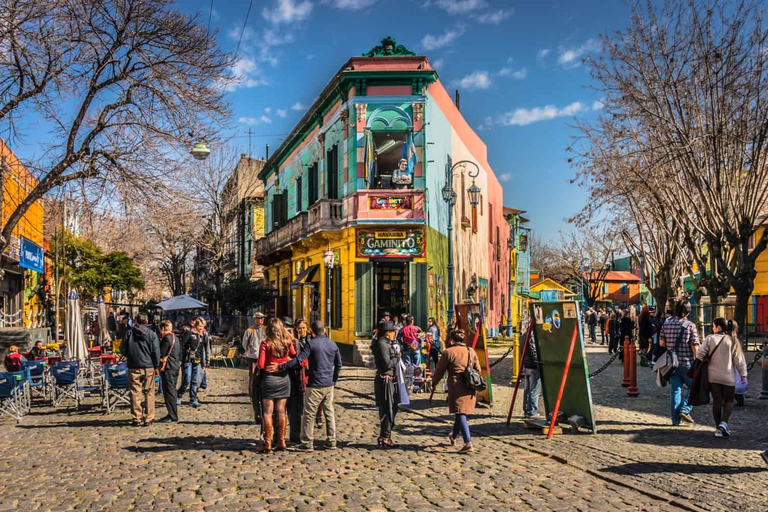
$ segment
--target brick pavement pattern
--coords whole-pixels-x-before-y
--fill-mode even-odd
[[[503,425],[512,390],[508,383],[511,365],[508,359],[493,370],[495,405],[471,417],[476,453],[462,457],[443,442],[450,428],[444,396],[438,393],[430,405],[426,395],[414,395],[412,410],[400,413],[393,437],[399,448],[385,451],[376,447],[377,420],[372,398],[372,371],[361,368],[344,368],[336,397],[339,450],[325,452],[317,441],[315,453],[286,452],[258,455],[258,427],[252,424],[244,370],[218,369],[209,371],[210,386],[201,409],[180,408],[181,423],[130,427],[127,408],[106,417],[97,407],[78,412],[36,406],[18,427],[6,419],[0,420],[1,465],[4,477],[0,481],[0,510],[183,510],[358,511],[479,510],[768,510],[768,492],[759,480],[766,469],[757,453],[765,446],[765,403],[752,398],[732,419],[736,437],[724,441],[713,437],[709,426],[673,429],[666,414],[669,407],[668,391],[652,387],[650,372],[640,372],[641,398],[629,399],[619,384],[621,367],[615,364],[592,382],[600,435],[561,435],[550,441],[521,428],[517,419],[509,429]],[[709,408],[697,408],[693,414],[700,423],[709,419]],[[607,358],[604,353],[590,354],[590,366],[595,367]],[[752,396],[759,385],[759,371],[752,370]]]

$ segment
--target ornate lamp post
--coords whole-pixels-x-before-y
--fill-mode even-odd
[[[324,253],[323,258],[324,265],[327,273],[326,280],[326,319],[328,336],[330,339],[331,325],[331,281],[332,271],[335,265],[335,256],[329,245],[328,250]]]
[[[195,142],[189,153],[197,160],[202,162],[207,159],[211,151],[204,142]],[[200,248],[198,244],[197,249],[197,253],[194,262],[194,272],[195,294],[195,298],[200,298],[201,294],[199,288],[199,273],[198,262],[200,258],[199,252]],[[194,136],[191,132],[190,136]]]
[[[508,240],[508,247],[510,255],[509,260],[509,285],[508,296],[507,327],[507,336],[512,338],[512,299],[514,292],[515,280],[513,279],[514,271],[512,258],[513,254],[512,252],[515,248],[516,224],[516,220],[514,225],[510,227],[510,236]]]
[[[448,323],[454,318],[454,305],[453,274],[454,270],[453,259],[453,223],[452,219],[453,215],[453,207],[456,203],[457,195],[453,189],[453,174],[456,168],[470,166],[474,167],[474,170],[469,170],[468,174],[473,180],[472,185],[468,192],[471,206],[474,208],[479,204],[479,198],[481,191],[475,184],[475,179],[479,174],[479,167],[474,162],[467,160],[463,160],[453,164],[449,155],[446,165],[446,183],[441,191],[443,199],[448,204],[448,261],[447,265],[448,309]]]

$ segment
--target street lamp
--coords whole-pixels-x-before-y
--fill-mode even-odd
[[[447,266],[448,308],[448,322],[450,323],[454,316],[454,308],[453,273],[454,269],[453,260],[453,223],[452,219],[453,215],[453,207],[456,203],[457,195],[453,188],[453,174],[457,167],[473,166],[475,170],[469,170],[468,174],[473,180],[472,185],[469,190],[470,203],[474,209],[479,204],[479,200],[481,189],[475,185],[475,179],[479,174],[479,168],[476,163],[468,160],[463,160],[453,164],[450,156],[448,156],[445,169],[446,175],[446,183],[441,191],[443,199],[448,205],[448,262]]]
[[[514,272],[512,256],[515,246],[516,226],[517,221],[515,218],[515,225],[510,225],[510,236],[507,243],[509,251],[509,281],[508,300],[507,323],[507,336],[511,338],[512,334],[512,298],[514,294],[515,278],[513,278],[513,272]]]
[[[204,142],[196,142],[190,152],[195,159],[201,161],[205,160],[209,156],[211,151]]]
[[[326,319],[328,336],[330,339],[331,323],[331,279],[332,271],[335,265],[335,256],[331,249],[329,243],[328,249],[323,256],[323,261],[327,272],[326,285]]]

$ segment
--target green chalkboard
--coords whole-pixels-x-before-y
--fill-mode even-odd
[[[534,336],[542,384],[542,393],[547,415],[554,409],[570,347],[575,328],[577,336],[560,408],[567,418],[573,415],[582,416],[593,433],[597,431],[594,418],[584,341],[579,315],[580,307],[579,303],[574,301],[561,301],[557,302],[532,302],[531,307],[531,316],[534,320]]]

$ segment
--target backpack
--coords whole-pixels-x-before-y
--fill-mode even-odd
[[[681,323],[681,327],[675,342],[674,348],[668,348],[666,352],[658,359],[654,365],[654,372],[656,372],[656,382],[658,387],[665,387],[672,375],[679,365],[679,360],[677,354],[677,350],[682,339],[685,331],[684,323]]]
[[[483,379],[481,374],[476,370],[472,364],[472,360],[470,348],[467,346],[468,358],[468,362],[463,374],[464,386],[471,390],[478,391],[483,391],[487,388],[487,382]]]

